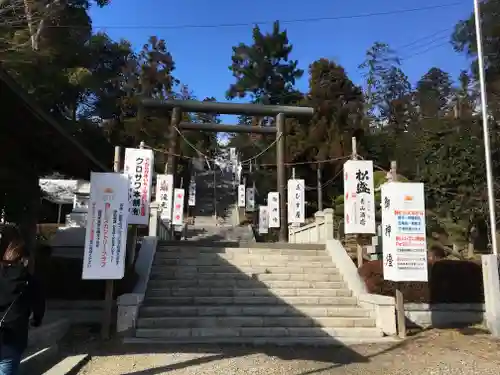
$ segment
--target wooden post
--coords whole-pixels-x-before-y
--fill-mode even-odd
[[[363,248],[361,242],[361,237],[358,233],[356,236],[357,262],[358,268],[360,268],[363,264]],[[352,160],[356,160],[358,159],[357,150],[357,142],[356,137],[352,137]]]
[[[172,108],[171,118],[169,132],[169,145],[168,150],[167,161],[165,167],[165,174],[172,174],[173,178],[172,185],[172,190],[176,185],[177,159],[176,155],[177,150],[178,138],[178,133],[176,129],[181,121],[182,113],[181,108],[177,107]],[[174,239],[174,226],[172,225],[172,221],[170,221],[170,237]],[[173,214],[173,203],[172,205],[170,215],[171,218]]]
[[[401,290],[401,283],[396,281],[396,288],[395,293],[397,321],[398,334],[401,339],[406,338],[406,326],[404,304],[404,298],[403,294]],[[391,179],[394,183],[398,180],[397,175],[397,161],[391,161],[391,167],[390,171],[391,175]]]
[[[111,331],[112,321],[114,306],[114,280],[105,280],[105,298],[104,303],[103,318],[101,330],[101,335],[103,340],[108,340],[111,335]],[[115,149],[113,167],[114,172],[119,173],[120,171],[120,147],[116,145]]]
[[[317,166],[317,187],[318,211],[322,211],[323,209],[323,205],[322,186],[322,178],[321,163],[318,163]]]
[[[276,137],[277,135],[277,190],[279,194],[280,217],[280,221],[279,242],[288,242],[288,223],[287,210],[286,181],[285,158],[285,117],[284,113],[279,113],[276,118],[277,130]]]

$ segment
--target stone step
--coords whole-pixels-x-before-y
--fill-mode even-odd
[[[333,274],[326,274],[288,273],[265,273],[243,272],[243,271],[228,273],[190,273],[171,271],[167,271],[159,273],[152,273],[150,276],[150,280],[182,280],[186,279],[211,280],[246,280],[254,282],[254,287],[261,281],[288,281],[329,281],[336,282],[343,281],[342,277],[339,273]]]
[[[147,291],[147,297],[189,296],[269,296],[313,296],[348,297],[352,296],[352,292],[344,286],[344,283],[338,283],[340,287],[338,288],[326,289],[316,289],[312,288],[302,289],[269,289],[264,287],[256,288],[249,288],[245,289],[241,288],[227,288],[191,287],[176,287],[160,289],[152,289]]]
[[[246,345],[259,346],[263,345],[284,346],[310,346],[314,347],[321,346],[345,346],[367,344],[392,344],[398,342],[396,338],[389,336],[384,337],[380,336],[358,337],[347,336],[323,337],[205,337],[197,336],[199,337],[180,338],[182,337],[170,338],[149,338],[127,337],[122,341],[126,344],[135,345],[157,345],[188,344],[211,345],[209,344],[224,345]]]
[[[148,306],[177,305],[196,304],[221,305],[277,305],[288,304],[293,306],[298,305],[316,305],[349,306],[356,306],[357,302],[357,297],[325,297],[303,296],[273,296],[247,297],[215,297],[211,296],[207,297],[192,297],[188,296],[162,297],[153,297],[145,296],[144,305]]]
[[[137,328],[135,336],[138,338],[185,338],[208,337],[215,337],[219,338],[226,337],[246,337],[250,338],[265,337],[333,337],[337,336],[346,337],[382,337],[383,335],[380,329],[374,327],[368,328],[333,328],[299,327],[221,327],[217,328]]]
[[[367,328],[372,328],[376,326],[374,318],[360,318],[326,317],[311,318],[306,316],[300,317],[293,317],[269,316],[265,317],[249,316],[237,316],[229,317],[225,316],[219,317],[169,317],[139,318],[137,328],[222,328],[255,327],[267,328],[278,327],[307,327],[352,328],[356,327]]]
[[[174,272],[175,275],[186,274],[211,273],[230,273],[241,272],[247,274],[298,274],[302,273],[319,274],[338,274],[339,272],[337,268],[330,265],[329,267],[315,266],[303,267],[287,264],[281,265],[277,264],[266,266],[244,266],[227,264],[200,266],[183,265],[173,266],[152,266],[152,276],[167,274]]]
[[[150,280],[148,283],[148,289],[160,289],[176,287],[197,287],[220,288],[248,288],[252,289],[264,287],[264,288],[277,289],[290,289],[313,288],[317,289],[338,288],[342,285],[345,285],[342,280],[332,281],[315,281],[293,280],[257,280],[248,278],[242,279],[190,279],[163,279]]]
[[[177,252],[161,252],[157,253],[155,258],[154,263],[160,265],[216,265],[222,262],[229,262],[239,264],[258,265],[268,263],[283,263],[285,262],[292,263],[296,262],[301,263],[316,264],[318,263],[322,265],[333,264],[331,257],[323,255],[287,255],[275,254],[221,253],[186,253],[179,251]]]
[[[326,250],[307,250],[285,249],[259,248],[247,248],[241,247],[241,248],[211,247],[189,247],[186,243],[186,246],[180,247],[165,247],[159,246],[156,253],[159,257],[163,254],[180,253],[184,256],[190,255],[195,256],[199,256],[199,254],[246,254],[263,255],[308,256],[326,256]]]
[[[273,306],[258,305],[254,306],[240,305],[217,306],[203,305],[188,305],[170,306],[141,306],[139,318],[158,317],[177,317],[181,316],[185,317],[222,316],[256,316],[261,317],[272,316],[291,317],[296,316],[300,317],[307,316],[315,318],[324,317],[347,317],[351,318],[358,317],[370,317],[370,312],[357,306],[313,306],[303,305],[291,306],[287,305]]]

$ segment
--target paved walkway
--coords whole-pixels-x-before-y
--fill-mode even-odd
[[[432,330],[417,334],[403,343],[394,344],[359,346],[351,348],[233,348],[229,349],[212,347],[135,347],[110,343],[89,348],[93,353],[93,359],[77,374],[84,375],[151,375],[155,374],[184,375],[206,374],[215,375],[241,375],[246,374],[261,375],[341,375],[368,374],[377,375],[413,375],[450,374],[483,375],[498,374],[500,367],[500,343],[493,341],[483,331],[470,329],[465,331],[451,330]]]

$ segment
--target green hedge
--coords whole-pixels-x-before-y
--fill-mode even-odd
[[[36,262],[36,273],[42,284],[47,299],[78,300],[100,300],[104,299],[105,291],[105,281],[99,280],[81,280],[83,261],[80,259],[57,258],[48,256],[38,258]],[[138,276],[131,266],[125,273],[124,279],[115,281],[115,288],[114,292],[115,298],[124,293],[128,293],[132,291],[137,281]]]
[[[426,303],[432,304],[445,303],[484,303],[483,282],[481,265],[477,263],[469,261],[445,260],[441,260],[428,265],[429,275],[427,283],[419,282],[407,282],[401,283],[401,289],[403,293],[405,302]],[[381,260],[366,262],[358,271],[366,285],[369,293],[391,296],[395,294],[395,282],[383,280],[383,264]]]

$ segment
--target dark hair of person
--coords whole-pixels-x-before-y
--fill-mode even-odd
[[[25,255],[25,244],[22,238],[17,229],[13,228],[6,229],[8,230],[3,230],[1,235],[2,237],[0,242],[1,246],[0,250],[2,255],[0,265],[17,263],[22,261]]]

